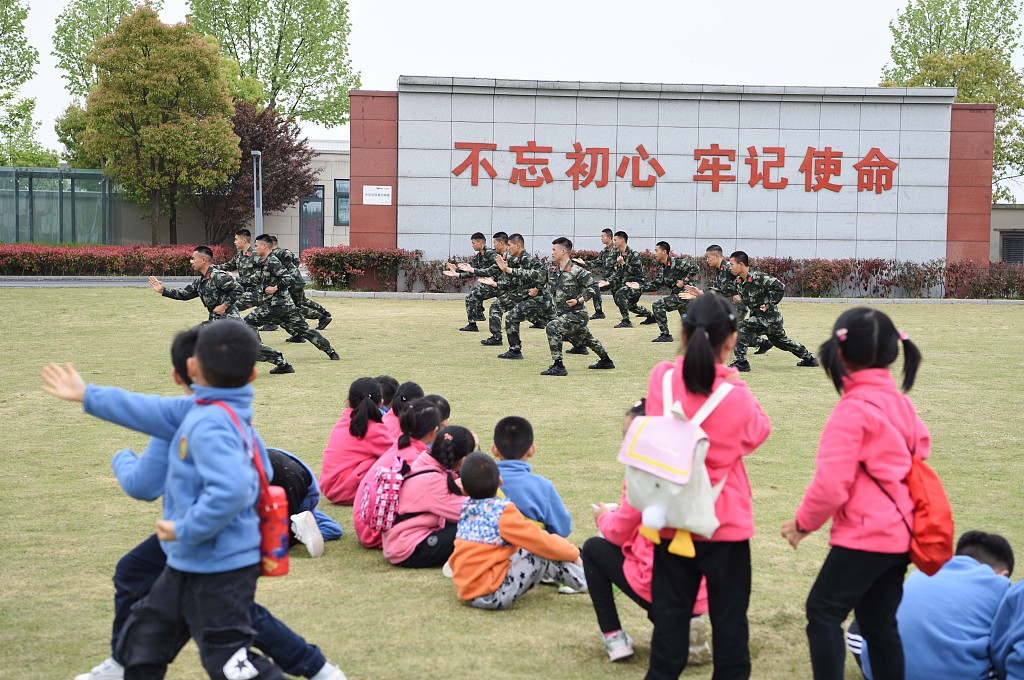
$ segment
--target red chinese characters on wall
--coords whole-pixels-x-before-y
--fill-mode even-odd
[[[589,187],[602,188],[608,185],[612,154],[607,147],[585,147],[579,142],[575,142],[572,150],[563,155],[570,165],[563,174],[572,180],[574,191]],[[825,145],[823,149],[808,146],[798,170],[804,177],[805,192],[831,191],[840,192],[844,186],[838,182],[845,157],[844,152]],[[515,154],[515,161],[508,182],[524,187],[535,188],[554,181],[551,166],[552,146],[540,146],[534,139],[523,145],[511,145],[508,150]],[[723,184],[738,182],[737,151],[712,143],[709,148],[696,148],[693,154],[696,167],[692,178],[694,182],[707,182],[712,192],[719,192]],[[790,178],[783,176],[786,154],[785,147],[762,147],[749,146],[744,161],[749,171],[746,181],[751,188],[761,185],[764,189],[781,190],[788,186]],[[857,191],[880,193],[891,190],[898,163],[886,157],[879,148],[874,147],[858,162],[852,165],[858,171]],[[615,174],[624,180],[630,171],[631,186],[650,189],[666,172],[664,166],[640,144],[636,148],[636,154],[622,154]],[[487,158],[481,156],[482,151],[497,151],[497,144],[476,142],[455,142],[454,149],[468,151],[466,156],[451,172],[456,176],[462,176],[468,168],[472,186],[479,186],[481,168],[493,181],[498,174]]]

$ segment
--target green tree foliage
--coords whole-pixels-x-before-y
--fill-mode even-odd
[[[55,123],[55,130],[58,138],[65,150],[63,156],[70,167],[94,169],[100,168],[102,164],[102,159],[90,155],[85,149],[84,140],[87,124],[87,114],[85,109],[77,104],[71,103]]]
[[[349,109],[348,92],[360,86],[359,74],[353,71],[348,50],[350,28],[347,0],[191,0],[193,13],[189,16],[199,30],[215,37],[219,42],[223,51],[240,65],[241,73],[262,83],[267,105],[289,118],[295,117],[329,126],[341,125],[347,121]]]
[[[25,98],[0,109],[0,166],[31,167],[56,167],[58,163],[58,156],[56,152],[42,147],[35,136],[40,124],[34,120],[35,100],[31,98]]]
[[[86,60],[97,70],[98,79],[88,98],[84,144],[87,154],[103,159],[103,171],[121,186],[126,196],[168,216],[171,242],[176,243],[177,208],[182,195],[191,195],[204,188],[220,185],[239,167],[238,137],[233,133],[231,122],[232,107],[218,52],[212,40],[197,33],[189,24],[165,25],[151,7],[142,6],[122,19],[110,35],[100,39]],[[153,243],[159,243],[159,226],[153,213]]]
[[[0,43],[3,47],[0,51],[0,96],[5,103],[13,98],[20,87],[32,77],[35,66],[38,62],[38,51],[29,45],[24,30],[24,24],[29,9],[19,0],[0,0]]]
[[[36,101],[31,98],[17,98],[18,89],[31,78],[38,60],[38,51],[28,44],[23,25],[28,14],[28,8],[19,0],[0,0],[0,104],[0,165],[23,166],[56,166],[57,158],[54,152],[45,149],[37,142],[35,134],[40,124],[34,120]]]
[[[112,33],[122,16],[130,13],[140,4],[139,0],[71,0],[58,16],[55,25],[52,51],[67,83],[66,90],[76,97],[85,98],[98,78],[96,68],[86,60],[86,56],[91,52],[99,39]],[[163,4],[163,0],[147,0],[146,5],[159,13]]]

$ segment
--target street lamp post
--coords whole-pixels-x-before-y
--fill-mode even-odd
[[[258,235],[263,233],[262,174],[262,151],[254,150],[251,151],[253,163],[254,191],[254,225],[255,233]]]

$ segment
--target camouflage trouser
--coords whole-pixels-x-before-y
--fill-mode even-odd
[[[601,289],[599,285],[599,281],[595,279],[594,283],[591,287],[593,304],[595,313],[599,313],[603,312],[602,305]]]
[[[622,320],[628,321],[630,312],[646,317],[650,316],[651,312],[637,303],[642,295],[642,291],[633,289],[627,286],[621,286],[614,294],[614,300],[621,314]]]
[[[512,295],[501,295],[489,306],[488,313],[488,325],[491,336],[498,339],[502,338],[502,317],[516,307],[519,303],[523,301],[522,293]]]
[[[262,304],[243,319],[248,325],[257,330],[267,323],[276,323],[285,329],[290,335],[303,337],[322,351],[329,354],[334,351],[328,340],[315,330],[310,328],[294,305],[290,304],[271,304],[271,300]]]
[[[329,311],[319,304],[307,298],[304,292],[304,286],[297,286],[289,290],[291,297],[295,305],[305,319],[320,319],[331,316]]]
[[[788,337],[783,326],[783,316],[777,311],[752,316],[741,322],[735,352],[737,360],[745,361],[748,347],[756,344],[758,336],[765,335],[774,347],[790,352],[800,358],[805,359],[813,356],[806,347]]]
[[[545,323],[554,318],[554,313],[549,304],[540,296],[534,297],[528,297],[515,305],[511,311],[506,313],[505,320],[505,327],[509,350],[521,350],[520,323],[525,320]]]
[[[578,306],[566,312],[557,315],[547,323],[546,330],[549,347],[553,361],[558,361],[562,359],[562,342],[568,340],[575,346],[584,346],[591,349],[602,359],[607,359],[608,355],[603,346],[592,334],[588,327],[589,316],[583,304]]]
[[[282,353],[261,342],[260,347],[260,353],[256,361],[272,363],[278,366],[283,365],[287,363]],[[210,323],[217,320],[228,318],[232,318],[240,320],[242,319],[236,310],[222,316],[214,315],[211,311],[209,319],[204,323]]]
[[[472,286],[471,291],[467,294],[465,299],[467,318],[470,323],[484,318],[483,302],[488,299],[498,297],[501,292],[495,287],[475,282]]]
[[[670,335],[667,317],[668,312],[673,311],[678,311],[683,314],[691,301],[678,298],[678,293],[673,293],[654,302],[652,306],[652,311],[657,321],[661,334]]]

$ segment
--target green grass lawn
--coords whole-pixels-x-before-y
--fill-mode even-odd
[[[159,298],[147,289],[0,289],[0,304],[11,313],[2,333],[4,354],[0,408],[4,430],[1,473],[0,678],[69,678],[109,656],[113,569],[120,556],[151,533],[161,506],[133,501],[121,492],[108,464],[112,453],[123,446],[141,450],[145,437],[82,415],[80,408],[43,394],[39,374],[44,362],[72,361],[88,381],[173,396],[168,348],[173,333],[206,318],[199,302],[179,303]],[[517,414],[530,418],[536,433],[535,471],[553,480],[574,517],[576,544],[595,534],[590,503],[618,500],[623,470],[616,460],[622,412],[645,392],[649,369],[678,348],[651,342],[657,327],[612,330],[616,314],[591,326],[617,363],[614,371],[586,371],[594,357],[567,356],[568,378],[540,377],[550,362],[543,331],[523,329],[525,362],[497,361],[500,349],[479,346],[485,334],[459,333],[465,321],[462,301],[440,302],[330,298],[323,301],[336,318],[325,333],[343,358],[334,363],[310,345],[284,344],[284,332],[264,333],[265,341],[284,352],[297,371],[294,375],[261,376],[256,385],[256,422],[267,443],[299,454],[317,471],[324,445],[354,378],[387,373],[449,398],[453,423],[471,427],[489,450],[493,425],[502,415]],[[607,662],[588,596],[557,595],[552,587],[538,587],[505,612],[483,612],[462,606],[439,571],[405,571],[390,566],[379,552],[363,550],[351,534],[351,509],[328,505],[323,509],[341,522],[347,534],[316,561],[300,549],[293,551],[289,577],[262,580],[256,599],[317,645],[353,679],[432,678],[642,678],[647,665],[650,626],[642,612],[624,597],[620,605],[624,626],[637,641],[635,658],[613,666]],[[974,527],[1004,534],[1023,553],[1021,388],[1024,306],[966,305],[887,305],[883,307],[920,347],[925,360],[912,396],[933,437],[933,465],[944,478],[959,531]],[[805,678],[809,676],[802,603],[827,551],[827,532],[811,536],[794,552],[778,534],[780,524],[792,515],[810,478],[818,435],[837,397],[821,369],[796,368],[796,357],[774,350],[751,360],[754,370],[745,376],[773,423],[772,436],[746,461],[754,493],[753,592],[749,614],[754,678]],[[790,336],[814,349],[827,335],[842,304],[782,304]],[[191,644],[171,669],[168,678],[203,678]],[[709,678],[709,667],[688,669],[683,677]]]

